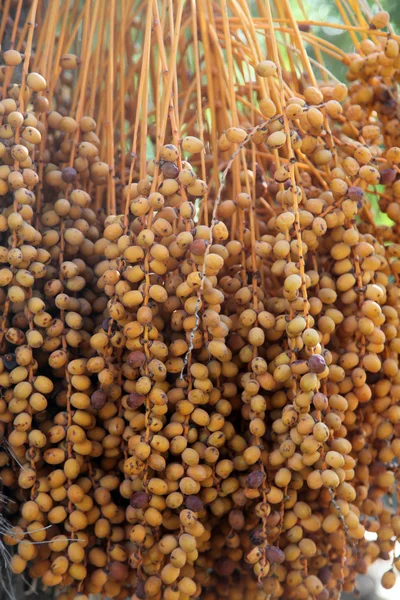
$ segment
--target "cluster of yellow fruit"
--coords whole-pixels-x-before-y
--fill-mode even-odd
[[[400,530],[400,512],[386,500],[398,491],[397,461],[400,457],[400,241],[400,132],[397,82],[400,78],[400,47],[383,10],[371,18],[370,33],[347,58],[347,84],[282,72],[276,39],[269,37],[269,59],[255,61],[252,80],[236,92],[245,108],[224,126],[211,131],[199,125],[204,107],[179,130],[175,106],[156,103],[155,116],[163,123],[157,127],[135,124],[141,152],[127,154],[118,110],[112,144],[103,115],[88,87],[89,111],[84,109],[89,60],[63,51],[60,29],[53,82],[30,68],[36,0],[22,33],[23,45],[3,51],[0,110],[0,403],[2,511],[11,524],[4,534],[12,571],[60,590],[58,600],[87,600],[90,593],[118,600],[252,599],[333,600],[355,588],[357,576],[378,558],[391,558]],[[370,194],[379,195],[379,207],[394,223],[393,227],[375,224]],[[394,557],[381,585],[393,588],[400,559]],[[114,103],[129,113],[125,85],[116,90]],[[143,57],[150,56],[149,33],[144,42]],[[227,28],[215,13],[218,35]],[[206,42],[201,8],[199,18],[203,46]],[[34,63],[49,65],[37,50]],[[177,76],[194,92],[185,75],[177,69]],[[19,84],[11,82],[22,62]],[[165,85],[174,98],[172,77]],[[366,532],[378,535],[376,541],[367,541]],[[88,30],[90,1],[84,10]],[[294,20],[291,25],[297,37],[301,32]],[[272,29],[272,15],[264,15]]]

